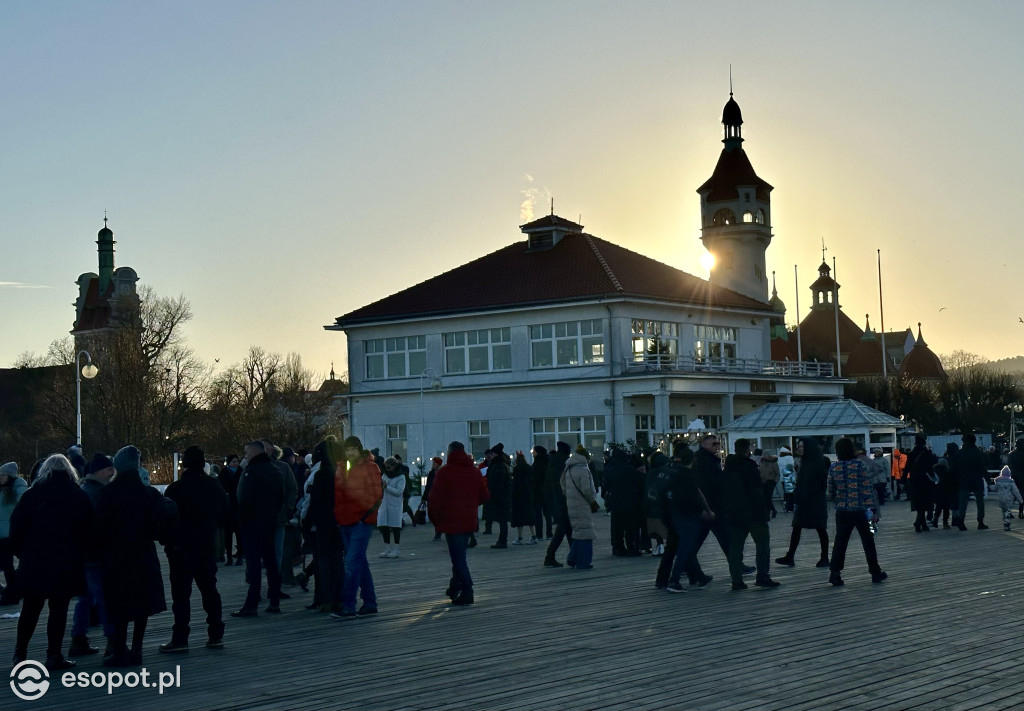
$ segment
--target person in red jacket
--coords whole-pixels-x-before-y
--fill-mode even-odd
[[[344,561],[345,571],[342,589],[342,610],[331,617],[345,619],[376,614],[378,610],[373,582],[366,556],[366,551],[376,523],[377,512],[383,497],[381,473],[370,453],[365,451],[360,440],[353,436],[345,440],[343,446],[345,461],[339,462],[335,478],[335,517],[339,527],[345,552]],[[357,592],[361,593],[363,605],[356,611],[356,602]]]
[[[473,584],[466,558],[466,553],[470,535],[479,530],[477,508],[491,498],[485,478],[481,476],[471,456],[466,453],[463,443],[455,441],[449,445],[447,463],[437,472],[430,495],[430,515],[437,531],[445,534],[452,566],[452,576],[447,593],[454,605],[469,605],[474,603]]]

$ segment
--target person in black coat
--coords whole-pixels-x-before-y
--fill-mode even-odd
[[[98,493],[96,510],[98,536],[101,542],[104,593],[108,619],[114,625],[115,636],[112,642],[112,653],[104,658],[104,667],[140,666],[142,662],[142,648],[148,617],[167,610],[163,582],[155,544],[155,540],[168,541],[176,527],[176,506],[156,489],[143,483],[140,473],[140,451],[130,444],[118,451],[114,458],[115,478]],[[127,633],[130,622],[133,626],[131,649],[127,647]]]
[[[341,612],[341,593],[344,566],[340,535],[334,512],[335,506],[335,466],[331,451],[335,439],[331,438],[316,444],[312,454],[312,481],[309,487],[309,506],[306,514],[305,523],[314,543],[314,562],[311,566],[315,579],[314,599],[311,608],[324,612]]]
[[[727,458],[722,473],[725,514],[730,528],[729,537],[730,545],[728,558],[733,591],[747,588],[743,580],[743,546],[748,535],[754,540],[756,548],[756,585],[760,587],[778,587],[779,583],[769,578],[770,552],[770,535],[767,523],[769,517],[761,488],[759,466],[750,458],[750,440],[739,438],[734,443],[734,453]]]
[[[935,506],[933,518],[933,527],[938,527],[941,515],[943,529],[950,529],[950,513],[957,505],[958,490],[953,464],[960,450],[955,443],[949,442],[943,455],[935,463],[933,470],[938,478],[938,484],[935,491]]]
[[[612,516],[610,525],[612,554],[616,556],[640,556],[640,518],[642,514],[642,478],[638,477],[636,469],[627,452],[620,447],[612,447],[609,461],[605,464],[603,482],[603,496]]]
[[[977,508],[978,530],[984,530],[988,528],[984,521],[985,508],[984,504],[985,480],[987,473],[986,463],[984,455],[976,446],[976,438],[974,434],[970,433],[962,435],[963,446],[954,464],[954,468],[959,486],[957,524],[960,531],[967,530],[965,523],[967,505],[971,495],[974,494]]]
[[[268,454],[263,441],[254,440],[245,447],[247,465],[238,485],[239,521],[243,535],[249,587],[247,596],[242,608],[230,614],[235,617],[257,617],[262,583],[262,569],[266,566],[269,604],[265,611],[279,614],[282,582],[281,569],[277,562],[276,541],[278,522],[288,502],[286,492],[288,479],[292,479],[290,472],[282,472]]]
[[[166,487],[165,496],[176,504],[178,515],[178,526],[165,550],[168,562],[174,621],[171,641],[159,647],[163,653],[187,652],[190,629],[192,581],[200,591],[203,608],[207,612],[208,648],[222,648],[224,627],[222,617],[222,605],[216,579],[217,533],[224,524],[228,507],[227,496],[217,479],[205,475],[205,453],[195,445],[185,449],[182,460],[184,469],[179,480]]]
[[[225,459],[225,466],[218,472],[218,481],[227,495],[228,507],[225,519],[224,534],[224,540],[226,559],[226,565],[232,565],[234,556],[235,564],[239,565],[243,564],[243,544],[238,517],[238,509],[237,488],[241,473],[239,456],[230,453]],[[232,554],[232,538],[234,538],[234,554]]]
[[[567,500],[561,488],[560,479],[572,449],[569,444],[561,441],[556,444],[556,452],[550,455],[545,473],[545,499],[555,523],[555,530],[548,546],[543,564],[546,567],[563,567],[555,558],[555,554],[563,539],[567,538],[571,546],[572,538],[572,528],[568,512]]]
[[[13,662],[17,664],[27,659],[28,647],[44,604],[48,602],[46,667],[52,670],[66,669],[74,666],[74,662],[65,659],[62,650],[70,598],[86,592],[85,565],[86,547],[93,521],[93,508],[86,493],[79,488],[77,472],[64,455],[51,455],[41,466],[32,486],[22,496],[11,517],[10,539],[13,552],[19,559],[18,582],[22,597],[22,609],[19,617]]]
[[[929,532],[929,524],[927,519],[931,518],[935,497],[935,491],[938,480],[934,472],[934,466],[938,460],[927,447],[926,438],[920,434],[915,436],[915,445],[908,457],[906,470],[909,477],[909,484],[911,504],[911,510],[916,511],[915,530],[919,532]]]
[[[511,511],[512,481],[510,459],[504,452],[502,443],[498,443],[491,450],[491,458],[487,467],[487,482],[490,498],[483,506],[484,519],[488,522],[497,522],[499,526],[499,536],[497,542],[490,547],[500,549],[507,548],[508,526]],[[484,532],[490,533],[489,523]]]
[[[553,537],[553,523],[552,516],[545,497],[545,477],[549,459],[547,449],[540,445],[535,445],[533,449],[532,478],[532,498],[534,514],[536,537],[540,540]]]
[[[820,557],[815,567],[828,567],[829,563],[828,549],[829,545],[829,537],[827,531],[827,480],[830,463],[821,450],[817,440],[809,437],[800,440],[797,446],[797,455],[800,459],[794,495],[795,511],[792,521],[792,530],[788,551],[783,557],[776,559],[776,563],[791,567],[795,565],[794,557],[800,540],[802,529],[814,529],[817,533],[820,545]]]
[[[516,456],[515,465],[512,474],[512,491],[511,524],[517,531],[516,545],[529,544],[537,544],[537,539],[534,527],[535,520],[532,497],[532,467],[526,460],[523,453],[519,451]],[[523,540],[523,527],[529,528],[530,537],[528,541]]]

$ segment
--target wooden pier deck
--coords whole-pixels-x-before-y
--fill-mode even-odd
[[[180,665],[181,688],[147,689],[63,688],[56,674],[45,697],[28,703],[3,690],[0,708],[138,710],[378,709],[395,711],[463,709],[538,710],[542,709],[841,710],[883,709],[960,711],[1024,708],[1024,676],[1019,671],[1024,651],[1024,524],[1006,534],[990,498],[989,531],[938,530],[916,535],[906,502],[885,505],[877,540],[880,559],[891,578],[880,586],[871,584],[856,535],[850,545],[844,588],[827,586],[828,570],[815,569],[817,537],[804,535],[794,569],[772,567],[779,589],[730,592],[725,560],[713,541],[702,550],[701,562],[715,580],[705,588],[674,595],[652,588],[657,558],[613,559],[607,542],[608,518],[599,514],[594,570],[544,569],[544,545],[489,549],[496,536],[479,536],[481,546],[469,552],[478,603],[470,608],[451,608],[443,594],[449,569],[445,545],[430,541],[432,528],[404,531],[401,560],[379,560],[380,538],[369,548],[381,613],[374,618],[340,621],[302,609],[312,596],[294,588],[280,615],[239,620],[228,618],[224,650],[207,650],[198,593],[193,596],[193,649],[188,655],[160,655],[155,647],[169,639],[170,612],[151,618],[144,662],[152,677]],[[226,613],[240,606],[245,590],[241,567],[219,572]],[[773,558],[785,552],[790,521],[781,515],[772,522]],[[0,621],[0,648],[6,656],[13,649],[14,621]],[[96,655],[80,661],[75,673],[104,671]],[[29,656],[41,660],[45,637],[41,620]]]

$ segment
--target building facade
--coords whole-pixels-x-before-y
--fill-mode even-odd
[[[709,282],[584,232],[583,226],[553,214],[519,227],[524,236],[506,247],[340,317],[326,329],[344,332],[348,343],[349,415],[352,430],[366,445],[413,460],[438,454],[451,440],[462,440],[476,455],[500,440],[508,451],[542,445],[550,449],[560,440],[598,450],[610,442],[634,441],[655,444],[699,421],[712,430],[767,403],[841,397],[845,381],[835,377],[832,364],[771,360],[770,335],[777,312],[768,300],[764,253],[770,241],[768,184],[757,178],[737,139],[739,110],[732,97],[723,115],[727,144],[713,176],[699,190],[704,218],[703,241],[717,259]]]

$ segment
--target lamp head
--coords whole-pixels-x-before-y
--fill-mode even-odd
[[[81,372],[83,377],[87,379],[95,378],[98,373],[98,369],[93,363],[89,362],[82,368]]]

